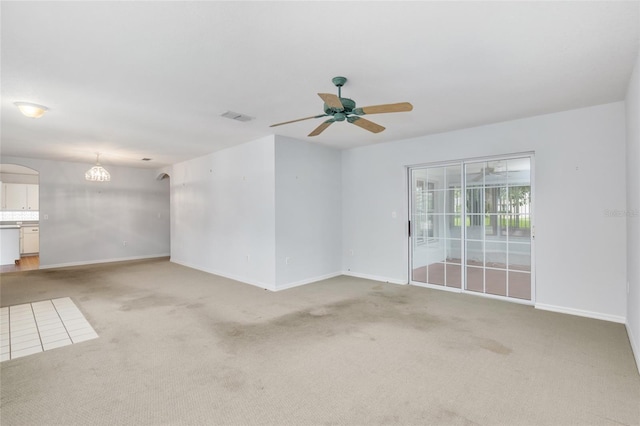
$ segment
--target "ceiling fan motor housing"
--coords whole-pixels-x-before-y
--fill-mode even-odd
[[[324,106],[324,110],[326,114],[333,115],[337,112],[342,112],[346,114],[350,114],[355,109],[356,105],[355,101],[351,99],[347,98],[339,98],[342,104],[343,108],[342,110],[338,110],[334,108],[329,107],[325,102]]]

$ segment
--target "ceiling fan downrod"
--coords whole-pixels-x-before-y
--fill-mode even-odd
[[[332,79],[333,84],[337,87],[338,87],[338,97],[341,98],[341,87],[346,83],[347,79],[346,77],[338,76]]]

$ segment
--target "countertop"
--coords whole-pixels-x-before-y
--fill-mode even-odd
[[[39,226],[39,222],[32,222],[10,221],[6,221],[4,222],[0,222],[0,229],[5,228],[7,229],[25,227],[37,227]]]

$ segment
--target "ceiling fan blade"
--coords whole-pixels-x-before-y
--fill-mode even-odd
[[[318,118],[327,116],[327,114],[321,114],[323,115],[319,115],[308,117],[298,119],[280,123],[274,124],[269,127],[274,127],[287,124],[293,123],[310,119]]]
[[[332,123],[336,121],[334,119],[330,119],[325,121],[321,124],[308,135],[309,136],[316,136],[320,134],[321,133],[332,124]]]
[[[322,99],[325,103],[328,106],[337,110],[343,110],[344,108],[341,102],[339,97],[337,95],[325,93],[318,93],[318,94]]]
[[[370,106],[359,108],[354,109],[353,113],[357,115],[374,114],[382,113],[403,112],[411,111],[413,108],[412,104],[405,102],[400,103]]]
[[[364,129],[374,133],[378,133],[383,131],[386,128],[375,123],[360,117],[349,116],[347,119],[350,123],[354,124]]]

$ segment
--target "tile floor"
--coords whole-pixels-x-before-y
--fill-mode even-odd
[[[96,338],[97,334],[71,299],[67,297],[0,308],[0,361],[4,361]]]

